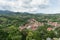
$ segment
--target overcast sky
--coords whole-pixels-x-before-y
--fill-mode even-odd
[[[0,10],[8,10],[18,12],[29,12],[42,13],[60,13],[60,0],[0,0]]]

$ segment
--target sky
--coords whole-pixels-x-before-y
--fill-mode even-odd
[[[17,12],[26,12],[39,13],[52,13],[50,14],[55,13],[60,13],[60,0],[0,0],[0,10],[7,10]]]

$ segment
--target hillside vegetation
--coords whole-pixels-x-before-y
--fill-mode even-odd
[[[56,36],[58,38],[60,37],[60,32],[59,32],[60,31],[60,14],[29,14],[29,13],[19,13],[20,12],[12,13],[12,12],[11,13],[3,13],[3,14],[2,13],[0,14],[0,40],[32,40],[32,39],[35,39],[35,40],[42,40],[43,39],[46,40],[47,37],[50,37],[50,38],[55,38]],[[35,19],[37,21],[45,24],[43,26],[39,26],[37,30],[33,31],[27,29],[23,31],[20,31],[19,27],[23,25],[24,26],[24,24],[27,24],[28,22],[27,22],[29,19]],[[52,24],[48,25],[49,22],[51,22]],[[49,28],[51,28],[51,31],[47,31],[50,30]],[[53,26],[52,24],[54,24]],[[53,31],[52,29],[54,29]],[[28,35],[28,34],[30,34]],[[56,23],[57,23],[57,24]],[[56,25],[55,24],[56,24]],[[58,24],[59,24],[59,25]],[[56,26],[57,25],[57,26]],[[55,27],[56,27],[56,28]],[[54,28],[55,28],[55,29]],[[30,35],[30,36],[29,36]]]

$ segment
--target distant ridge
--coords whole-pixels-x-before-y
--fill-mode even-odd
[[[14,13],[14,12],[6,10],[0,10],[0,14],[10,13]]]
[[[14,13],[21,14],[32,14],[39,15],[43,15],[44,14],[45,15],[47,13],[36,13],[24,12],[15,12],[7,10],[0,10],[0,14],[10,14]],[[60,15],[60,13],[53,13],[56,14]],[[51,13],[52,15],[54,14],[52,13]],[[48,12],[48,14],[49,14],[49,13]]]

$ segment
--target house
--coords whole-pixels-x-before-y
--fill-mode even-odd
[[[48,30],[46,31],[49,31],[54,30],[50,27],[46,29]]]

